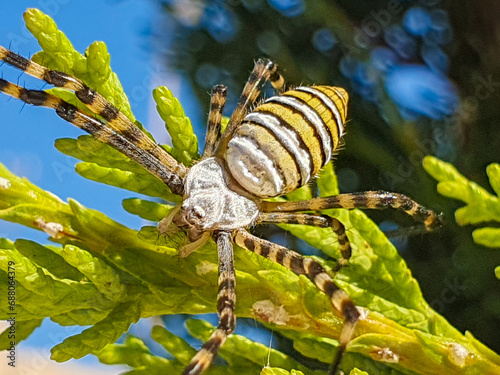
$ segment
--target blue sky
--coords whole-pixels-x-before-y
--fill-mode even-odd
[[[105,41],[111,56],[112,67],[119,77],[131,101],[135,116],[146,125],[150,119],[152,111],[148,110],[150,97],[153,65],[149,30],[154,29],[154,22],[158,22],[159,9],[157,2],[140,0],[106,1],[93,0],[84,2],[63,0],[37,1],[24,0],[3,5],[0,11],[0,44],[28,57],[40,50],[36,41],[25,28],[22,15],[26,8],[37,7],[52,17],[80,52],[96,39]],[[54,139],[64,137],[76,137],[83,132],[60,119],[52,110],[23,105],[20,101],[0,95],[0,161],[16,174],[27,177],[30,181],[64,199],[72,197],[88,207],[100,209],[117,221],[138,228],[141,224],[139,219],[124,212],[121,207],[121,200],[134,194],[86,180],[73,172],[75,160],[60,153],[53,147]],[[17,225],[0,221],[0,235],[13,239],[21,237],[46,242],[47,235]],[[34,80],[3,64],[0,69],[3,77],[31,88],[46,88],[43,82]]]
[[[81,53],[94,40],[105,40],[111,55],[111,65],[120,78],[125,90],[129,95],[135,116],[146,125],[153,120],[150,101],[151,89],[158,79],[152,73],[159,63],[152,54],[149,30],[155,29],[155,22],[159,22],[159,10],[157,2],[141,0],[106,1],[98,0],[77,1],[59,0],[24,0],[4,2],[0,10],[0,44],[28,57],[40,50],[36,41],[25,28],[22,15],[27,8],[38,8],[51,16]],[[103,211],[115,220],[138,229],[142,221],[122,210],[121,200],[135,194],[86,180],[73,171],[75,160],[59,153],[53,146],[55,138],[74,137],[84,133],[60,119],[52,110],[24,105],[19,101],[0,94],[0,161],[17,175],[24,176],[37,185],[54,193],[64,199],[71,197],[88,207]],[[27,342],[21,344],[19,354],[23,359],[20,363],[40,373],[57,373],[47,367],[53,364],[49,360],[49,349],[66,337],[79,332],[73,327],[60,328],[46,320]],[[0,237],[32,239],[47,244],[47,235],[18,225],[0,221]],[[0,69],[4,78],[35,89],[45,88],[43,82],[36,81],[3,64]],[[69,364],[63,364],[60,373],[79,373]],[[102,366],[100,371],[92,373],[119,373],[118,369]],[[95,364],[96,358],[87,357],[82,364]],[[40,358],[37,368],[32,368],[35,356]],[[174,75],[173,86],[179,85]],[[168,83],[174,92],[179,90]],[[6,368],[2,362],[2,369]]]

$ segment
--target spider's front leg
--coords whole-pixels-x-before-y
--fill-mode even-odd
[[[71,104],[51,94],[44,91],[34,90],[29,90],[0,78],[0,91],[8,95],[21,100],[28,104],[54,109],[59,117],[72,124],[93,135],[97,139],[111,146],[138,163],[152,174],[169,186],[172,192],[180,195],[183,191],[183,185],[182,178],[175,173],[150,152],[120,133],[111,128],[107,123],[95,117],[90,116]]]
[[[235,288],[236,283],[233,256],[233,247],[231,237],[231,233],[226,231],[214,231],[213,238],[217,244],[219,261],[219,274],[218,281],[219,289],[217,299],[217,309],[219,316],[219,322],[218,326],[209,339],[201,348],[184,371],[182,375],[199,375],[208,368],[219,349],[224,343],[228,335],[232,333],[235,327],[236,321],[236,317],[234,313],[236,299]]]
[[[339,346],[329,373],[332,375],[338,372],[343,354],[347,345],[351,340],[353,336],[356,324],[360,317],[360,314],[346,292],[339,288],[321,265],[321,264],[312,259],[304,257],[300,254],[287,248],[257,237],[252,235],[243,229],[238,229],[233,232],[233,240],[239,246],[244,248],[284,266],[293,272],[298,275],[305,275],[323,292],[328,295],[335,309],[341,314],[344,319],[344,324],[339,339]]]
[[[0,91],[6,94],[21,100],[28,104],[50,108],[54,109],[60,117],[94,136],[101,141],[108,144],[138,163],[169,186],[172,192],[182,195],[183,191],[182,179],[186,174],[187,168],[176,160],[142,131],[126,116],[103,96],[79,79],[63,72],[49,69],[30,60],[0,45],[0,60],[34,77],[57,87],[73,91],[79,100],[93,112],[94,116],[90,116],[67,102],[47,92],[38,90],[29,90],[0,78]]]

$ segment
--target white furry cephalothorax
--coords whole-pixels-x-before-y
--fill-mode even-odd
[[[191,240],[196,240],[202,232],[217,230],[231,230],[251,225],[259,214],[259,209],[255,202],[235,192],[228,187],[231,178],[223,167],[221,162],[217,158],[212,157],[195,164],[189,171],[184,181],[185,185],[184,200],[180,209],[174,220],[177,226],[184,228]]]

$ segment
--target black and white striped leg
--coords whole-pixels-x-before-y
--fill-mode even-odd
[[[205,146],[202,158],[212,157],[217,148],[221,133],[221,127],[222,113],[226,102],[227,88],[223,85],[217,85],[212,88],[211,96],[210,109],[208,117],[207,131],[205,139]]]
[[[233,247],[230,232],[222,231],[216,231],[213,236],[218,248],[219,264],[219,276],[218,280],[219,288],[217,300],[217,309],[219,316],[219,323],[217,328],[194,357],[184,371],[182,375],[199,375],[209,367],[219,349],[224,343],[228,335],[232,333],[235,327],[236,321],[236,317],[234,313],[236,299],[235,288],[236,283],[233,259]]]
[[[141,165],[162,181],[167,184],[174,193],[182,193],[183,189],[183,183],[179,176],[171,172],[169,168],[151,154],[121,134],[115,131],[100,120],[84,113],[74,106],[55,96],[44,91],[33,90],[29,90],[0,78],[0,91],[8,95],[21,100],[28,104],[50,108],[54,109],[61,118],[89,133],[99,140],[110,145]]]
[[[236,108],[232,114],[226,130],[216,151],[219,155],[223,153],[226,148],[228,143],[237,127],[239,126],[250,109],[258,98],[264,85],[268,81],[270,81],[274,88],[279,91],[283,89],[285,82],[283,77],[278,72],[278,66],[273,61],[266,59],[259,59],[256,63],[250,76],[243,90]]]
[[[155,143],[126,116],[116,107],[100,94],[86,85],[79,79],[60,71],[51,70],[23,57],[9,50],[0,45],[0,60],[4,61],[8,64],[34,77],[57,87],[63,88],[74,92],[78,99],[94,113],[104,119],[107,125],[129,141],[135,143],[142,148],[150,153],[168,167],[170,171],[180,177],[184,177],[187,171],[186,167],[178,162],[162,148]],[[131,157],[128,153],[127,156]]]
[[[390,208],[403,211],[414,219],[417,223],[421,223],[426,231],[431,231],[437,229],[442,226],[443,222],[442,215],[424,207],[403,194],[383,191],[364,191],[366,192],[349,193],[341,194],[334,196],[313,198],[309,200],[299,201],[275,202],[263,202],[262,209],[265,212],[287,212],[310,211],[321,211],[325,209],[338,208],[352,209],[356,208],[361,209],[385,209]]]
[[[339,339],[339,347],[329,374],[334,374],[338,371],[342,357],[346,347],[351,340],[353,336],[356,324],[360,317],[360,315],[354,304],[346,293],[336,285],[332,279],[321,265],[321,264],[314,260],[303,256],[298,253],[287,248],[262,239],[252,235],[243,229],[238,229],[233,232],[233,239],[236,244],[266,258],[271,260],[284,266],[296,274],[301,275],[306,275],[322,291],[329,296],[333,306],[341,315],[344,319],[344,324]]]
[[[259,214],[257,221],[257,223],[268,224],[297,224],[323,228],[331,228],[338,238],[339,250],[342,258],[338,260],[336,271],[345,265],[351,256],[351,246],[345,230],[345,226],[337,219],[324,215],[319,215],[307,213],[285,212],[264,212]]]

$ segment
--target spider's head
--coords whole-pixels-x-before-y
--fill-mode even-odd
[[[191,206],[186,200],[177,214],[173,219],[173,222],[181,229],[186,233],[188,237],[191,242],[195,241],[200,238],[205,230],[206,210],[200,205],[195,204]]]

